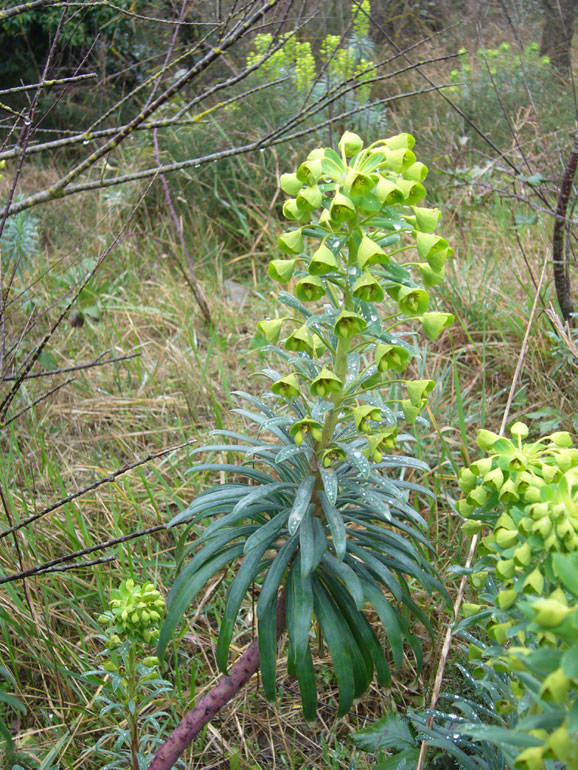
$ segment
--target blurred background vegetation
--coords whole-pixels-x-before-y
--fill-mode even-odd
[[[457,317],[452,329],[426,348],[417,368],[438,382],[428,425],[416,428],[416,453],[434,469],[427,478],[414,477],[437,493],[426,515],[440,567],[462,558],[467,547],[452,509],[458,464],[472,457],[476,428],[498,426],[544,263],[552,257],[552,232],[561,181],[576,133],[574,0],[405,0],[372,0],[368,15],[350,0],[307,0],[302,8],[282,1],[191,83],[163,102],[153,119],[173,123],[135,132],[86,172],[87,189],[3,216],[1,229],[0,508],[0,661],[8,671],[0,687],[26,707],[25,713],[0,699],[0,714],[13,740],[13,749],[0,749],[0,768],[103,768],[95,743],[113,748],[114,734],[94,703],[98,688],[83,673],[93,668],[102,648],[97,618],[119,578],[151,579],[167,591],[184,549],[178,533],[161,528],[208,480],[187,475],[187,448],[170,448],[204,438],[214,428],[242,426],[231,391],[257,389],[264,342],[255,325],[268,311],[272,289],[265,272],[283,221],[277,180],[309,148],[334,141],[345,128],[358,130],[367,143],[404,130],[416,135],[418,155],[429,164],[428,201],[443,211],[443,232],[456,250],[437,304]],[[167,0],[119,0],[115,2],[54,4],[0,19],[0,157],[7,161],[0,184],[0,206],[22,203],[52,186],[85,157],[88,140],[35,150],[33,145],[124,125],[143,112],[169,49],[174,66],[163,74],[164,88],[204,58],[219,25],[238,5],[226,0],[202,0],[181,6]],[[389,710],[401,712],[428,702],[439,649],[424,640],[429,652],[419,680],[408,665],[388,692],[375,687],[347,718],[336,722],[334,691],[329,666],[319,725],[300,720],[295,683],[281,670],[282,697],[272,708],[254,684],[204,734],[187,756],[188,768],[364,768],[373,766],[374,756],[352,746],[349,736]],[[549,263],[511,418],[529,420],[538,432],[563,429],[578,433],[575,331],[554,323],[548,309],[556,300]],[[167,676],[176,686],[162,701],[168,730],[193,700],[216,680],[214,645],[223,596],[221,577],[210,586],[174,649]],[[114,557],[112,561],[10,581],[10,576],[93,547],[81,560]],[[571,191],[565,240],[570,286],[575,265],[575,189]],[[277,52],[240,82],[212,94],[210,89],[234,77],[278,43]],[[21,86],[93,72],[92,80],[37,90],[18,90]],[[101,544],[153,527],[157,532],[105,548]],[[34,107],[34,132],[23,154],[21,136]],[[165,180],[134,176],[138,171],[166,166]],[[247,606],[241,648],[254,626],[253,607]],[[458,767],[440,753],[429,758],[430,768]],[[449,667],[446,690],[464,686]],[[126,176],[129,181],[98,187],[99,180]],[[436,621],[440,638],[450,618],[440,613]],[[137,467],[98,483],[141,459]],[[179,13],[185,21],[171,43]],[[211,321],[199,304],[197,292],[204,297]],[[15,0],[3,1],[3,12],[19,5]],[[321,648],[318,666],[328,663]]]

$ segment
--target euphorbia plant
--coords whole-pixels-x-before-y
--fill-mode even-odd
[[[470,657],[509,675],[509,695],[496,702],[497,712],[516,714],[515,725],[508,730],[487,726],[467,726],[461,731],[498,745],[514,768],[521,770],[544,770],[563,765],[575,770],[578,765],[578,453],[568,433],[560,431],[536,441],[528,440],[529,427],[518,421],[511,428],[511,440],[482,429],[478,435],[478,444],[488,454],[460,473],[460,486],[465,496],[458,504],[459,511],[468,518],[464,525],[466,532],[482,531],[480,557],[470,578],[485,603],[464,605],[466,619],[459,625],[469,628],[484,621],[491,641],[489,646],[474,644],[470,645]]]
[[[251,585],[258,586],[258,639],[233,667],[230,675],[187,716],[150,765],[156,770],[169,767],[198,730],[260,665],[265,695],[274,699],[278,638],[285,625],[288,632],[288,670],[298,678],[305,718],[316,718],[315,670],[310,648],[310,628],[317,621],[332,658],[339,695],[338,715],[344,715],[366,690],[375,674],[384,687],[390,683],[390,657],[397,668],[402,661],[406,642],[421,663],[421,647],[409,624],[413,615],[430,628],[426,614],[412,598],[412,588],[443,591],[429,560],[424,520],[415,507],[415,499],[427,489],[403,478],[408,469],[427,471],[427,465],[394,450],[411,437],[402,432],[404,423],[414,423],[433,388],[433,381],[404,378],[422,332],[433,340],[452,322],[452,315],[429,311],[428,287],[440,282],[451,250],[446,240],[434,233],[441,212],[421,205],[427,168],[415,159],[412,135],[401,134],[365,147],[360,137],[347,131],[335,149],[314,149],[295,172],[281,175],[281,187],[289,196],[282,209],[294,225],[278,237],[280,256],[269,264],[269,276],[279,283],[293,282],[293,292],[281,291],[282,316],[259,323],[271,355],[282,359],[285,371],[264,370],[272,389],[262,398],[239,392],[250,408],[237,410],[256,426],[251,437],[224,430],[215,432],[227,440],[196,450],[201,453],[238,453],[245,459],[238,465],[205,461],[191,470],[231,473],[235,480],[207,489],[170,523],[207,523],[203,534],[188,547],[188,560],[172,588],[158,649],[161,656],[184,612],[209,579],[223,567],[239,565],[228,591],[216,649],[219,668],[227,673],[231,641],[240,607]],[[382,622],[389,643],[387,652],[364,613],[371,606]]]

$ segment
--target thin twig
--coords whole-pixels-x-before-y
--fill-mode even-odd
[[[71,570],[91,567],[95,565],[117,561],[117,556],[112,556],[100,557],[95,559],[72,564],[67,564],[49,567],[35,574],[43,575],[58,572],[63,572]]]
[[[14,414],[10,416],[10,418],[0,424],[0,429],[4,429],[13,422],[34,407],[48,398],[56,392],[64,387],[74,381],[74,378],[68,378],[68,379],[54,387]]]
[[[0,585],[10,583],[52,570],[56,565],[63,564],[81,556],[85,555],[145,536],[161,530],[166,531],[169,527],[165,524],[161,524],[134,532],[127,535],[109,540],[105,542],[70,553],[43,563],[32,568],[8,575],[0,577]]]
[[[196,439],[192,439],[185,442],[168,448],[155,453],[151,453],[141,459],[125,465],[105,477],[101,478],[81,489],[74,492],[27,518],[0,533],[0,539],[26,526],[70,502],[99,487],[114,480],[125,473],[161,457],[195,443]]]
[[[30,373],[23,377],[12,375],[3,377],[1,381],[13,381],[17,379],[26,380],[49,376],[53,376],[65,373],[73,372],[101,366],[122,361],[130,360],[140,356],[140,353],[134,353],[107,359],[102,361],[98,359],[87,363],[49,370],[44,370],[34,373]]]
[[[97,78],[96,72],[84,74],[58,79],[45,80],[41,82],[27,85],[18,86],[6,89],[0,90],[0,95],[13,95],[13,94],[37,89],[50,88],[56,87],[62,85],[67,85]]]

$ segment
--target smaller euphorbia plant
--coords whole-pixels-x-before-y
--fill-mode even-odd
[[[415,506],[425,488],[405,478],[409,468],[426,473],[427,465],[398,451],[403,442],[411,439],[403,429],[416,421],[434,387],[434,381],[404,376],[424,337],[433,340],[452,322],[452,315],[430,310],[428,292],[420,283],[427,267],[428,286],[440,281],[451,249],[445,239],[433,233],[441,212],[422,205],[426,167],[415,158],[413,136],[403,133],[365,147],[360,136],[346,131],[337,147],[313,149],[294,172],[281,175],[281,188],[289,196],[282,209],[292,225],[277,238],[280,255],[269,263],[269,277],[295,290],[280,292],[281,316],[259,322],[259,330],[269,344],[264,350],[281,361],[282,372],[272,367],[262,373],[273,383],[263,399],[239,391],[251,408],[237,410],[256,426],[253,436],[218,430],[227,441],[194,450],[214,455],[240,453],[246,459],[238,465],[211,461],[194,466],[192,471],[230,473],[234,479],[203,492],[171,524],[204,522],[207,528],[185,551],[187,561],[171,590],[158,648],[161,655],[188,605],[211,577],[225,566],[239,563],[228,591],[217,644],[217,663],[227,673],[230,648],[242,601],[253,585],[257,591],[258,649],[248,651],[247,665],[234,667],[224,686],[187,717],[155,759],[154,769],[167,768],[203,723],[260,664],[265,695],[275,699],[278,635],[286,625],[288,633],[288,671],[298,679],[305,718],[316,717],[317,696],[309,630],[317,621],[333,662],[338,692],[338,715],[344,715],[368,687],[375,672],[383,687],[391,682],[390,666],[401,666],[405,643],[421,665],[421,648],[410,622],[415,617],[431,630],[427,615],[412,596],[413,589],[444,591],[430,562],[424,520]],[[386,647],[364,612],[373,606],[389,642]]]
[[[102,653],[106,659],[100,668],[87,673],[104,687],[96,699],[101,705],[101,715],[113,715],[117,721],[114,740],[107,734],[101,738],[95,748],[99,756],[113,758],[106,768],[118,767],[118,759],[130,764],[131,770],[140,770],[147,767],[152,754],[162,739],[159,734],[161,730],[158,719],[166,714],[150,708],[152,703],[162,694],[172,689],[170,683],[160,678],[158,657],[154,654],[154,646],[158,640],[161,623],[166,611],[165,600],[152,583],[138,584],[129,578],[112,591],[107,610],[97,620],[106,628],[103,638],[106,650]]]
[[[478,560],[470,577],[473,587],[479,591],[479,602],[463,605],[466,618],[460,625],[462,629],[484,622],[491,645],[470,644],[470,657],[474,663],[479,660],[510,676],[510,693],[495,704],[499,713],[517,712],[517,722],[509,731],[486,727],[464,727],[463,732],[497,744],[515,768],[522,770],[542,770],[552,767],[578,768],[578,450],[574,447],[569,433],[560,431],[535,441],[528,441],[529,428],[519,421],[510,428],[511,440],[484,429],[478,433],[478,444],[488,454],[462,471],[459,483],[464,495],[457,508],[467,519],[462,528],[468,533],[480,532],[482,537]]]

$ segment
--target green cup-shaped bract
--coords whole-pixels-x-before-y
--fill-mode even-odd
[[[407,399],[403,399],[400,403],[406,421],[410,424],[414,424],[422,409],[424,405],[421,403],[417,405],[412,404],[411,400]]]
[[[335,323],[334,330],[337,337],[350,338],[360,333],[366,328],[367,324],[364,318],[353,312],[349,311],[343,310],[338,317]]]
[[[381,285],[373,276],[369,271],[365,271],[355,282],[352,288],[352,292],[353,296],[367,302],[379,302],[383,301],[385,294]]]
[[[405,194],[397,184],[392,180],[382,177],[378,181],[376,188],[376,195],[382,206],[393,206],[402,203],[405,199]]]
[[[392,149],[386,148],[385,152],[386,162],[387,166],[395,173],[400,173],[411,166],[416,162],[416,156],[410,149],[404,148]]]
[[[545,765],[543,756],[542,747],[537,746],[533,746],[525,749],[517,756],[513,767],[517,770],[543,770]]]
[[[281,283],[287,283],[292,277],[298,260],[285,260],[277,259],[271,261],[268,266],[268,275],[274,280]]]
[[[346,452],[340,447],[335,445],[327,448],[323,453],[321,457],[322,465],[326,468],[330,467],[338,462],[342,462],[346,457]]]
[[[290,429],[289,433],[294,439],[295,443],[299,446],[303,443],[303,441],[307,436],[311,436],[315,441],[319,441],[321,439],[323,426],[318,421],[308,418],[306,418],[295,423]]]
[[[375,364],[380,372],[390,371],[401,372],[408,366],[412,356],[408,350],[400,346],[388,344],[378,344],[375,351]]]
[[[363,147],[363,141],[360,136],[347,130],[340,139],[338,144],[339,148],[344,154],[347,157],[351,157],[361,150]]]
[[[287,399],[296,399],[300,394],[300,384],[296,374],[292,373],[278,380],[273,384],[271,389],[274,394],[279,395]]]
[[[308,211],[312,211],[320,207],[322,202],[322,194],[320,188],[316,185],[312,186],[304,187],[297,196],[296,200],[299,207]]]
[[[310,391],[313,396],[318,396],[322,398],[325,398],[331,394],[341,391],[343,384],[342,380],[338,377],[326,367],[323,367],[321,371],[313,381],[310,387]]]
[[[571,685],[571,681],[563,672],[561,668],[558,669],[547,675],[543,681],[539,693],[540,697],[547,701],[551,701],[559,705],[563,704],[565,700]]]
[[[405,203],[410,206],[414,205],[426,197],[426,191],[424,186],[420,182],[407,179],[398,179],[397,185],[404,195]]]
[[[306,352],[310,357],[314,357],[315,348],[313,336],[308,326],[302,325],[289,336],[285,342],[285,348],[290,351],[295,352]]]
[[[427,380],[422,380],[405,381],[405,383],[411,403],[416,406],[420,405],[425,398],[432,392],[435,386],[435,382],[432,380]]]
[[[316,276],[308,276],[299,280],[296,286],[295,291],[297,297],[300,301],[305,302],[316,301],[325,295],[326,292],[325,287],[321,279]]]
[[[422,314],[420,320],[423,330],[427,338],[431,340],[434,340],[438,338],[442,332],[452,324],[454,320],[454,315],[449,313],[437,312],[431,312]]]
[[[322,244],[314,253],[309,264],[309,273],[312,275],[324,275],[339,270],[339,264],[338,259],[334,254],[325,244]]]
[[[282,190],[286,193],[292,196],[296,196],[301,189],[304,184],[298,179],[297,174],[293,173],[283,173],[280,178],[280,185]]]
[[[362,238],[357,251],[357,260],[360,268],[363,269],[376,264],[387,264],[389,261],[389,257],[379,245],[372,239],[365,235]]]
[[[303,250],[303,237],[301,229],[295,229],[297,230],[288,231],[278,236],[277,241],[278,248],[282,253],[289,254],[300,254]]]
[[[426,233],[433,233],[439,221],[442,212],[436,208],[413,207],[415,218],[415,224],[416,230]]]
[[[376,462],[381,462],[383,455],[383,451],[394,448],[398,430],[397,426],[392,426],[377,433],[367,437],[368,443],[368,449],[364,451],[367,456],[372,458]]]
[[[329,212],[332,222],[339,224],[350,221],[356,217],[356,209],[354,204],[350,198],[340,192],[336,192],[330,206]]]
[[[410,181],[421,182],[427,177],[428,171],[428,167],[423,163],[418,160],[402,172],[405,179]]]
[[[417,287],[399,286],[395,294],[395,298],[401,312],[407,315],[423,315],[427,309],[429,302],[429,296],[425,290]]]
[[[311,185],[316,184],[323,174],[322,162],[320,158],[314,158],[306,161],[299,166],[296,175],[298,180],[305,184]]]
[[[358,432],[365,433],[371,430],[369,420],[376,421],[381,421],[381,412],[379,408],[371,405],[362,405],[353,409],[352,413],[353,415],[355,424]]]
[[[263,334],[269,343],[276,344],[279,340],[283,324],[286,318],[277,319],[265,320],[258,322],[257,327],[259,331]]]
[[[437,285],[443,282],[445,278],[445,266],[443,266],[440,272],[434,271],[428,263],[418,263],[417,265],[420,272],[421,278],[424,285],[427,288]]]
[[[410,133],[400,133],[384,140],[385,146],[391,150],[406,149],[412,149],[415,144],[415,138]]]
[[[300,206],[298,201],[295,199],[287,199],[283,205],[283,215],[288,219],[305,223],[309,222],[311,218],[309,210]]]
[[[541,598],[534,602],[531,606],[535,613],[534,620],[536,623],[545,628],[554,628],[560,625],[564,620],[572,611],[569,607],[557,599],[547,598]]]
[[[374,180],[368,175],[355,169],[350,169],[347,173],[344,182],[344,188],[348,195],[354,198],[360,197],[371,191],[375,185]]]

